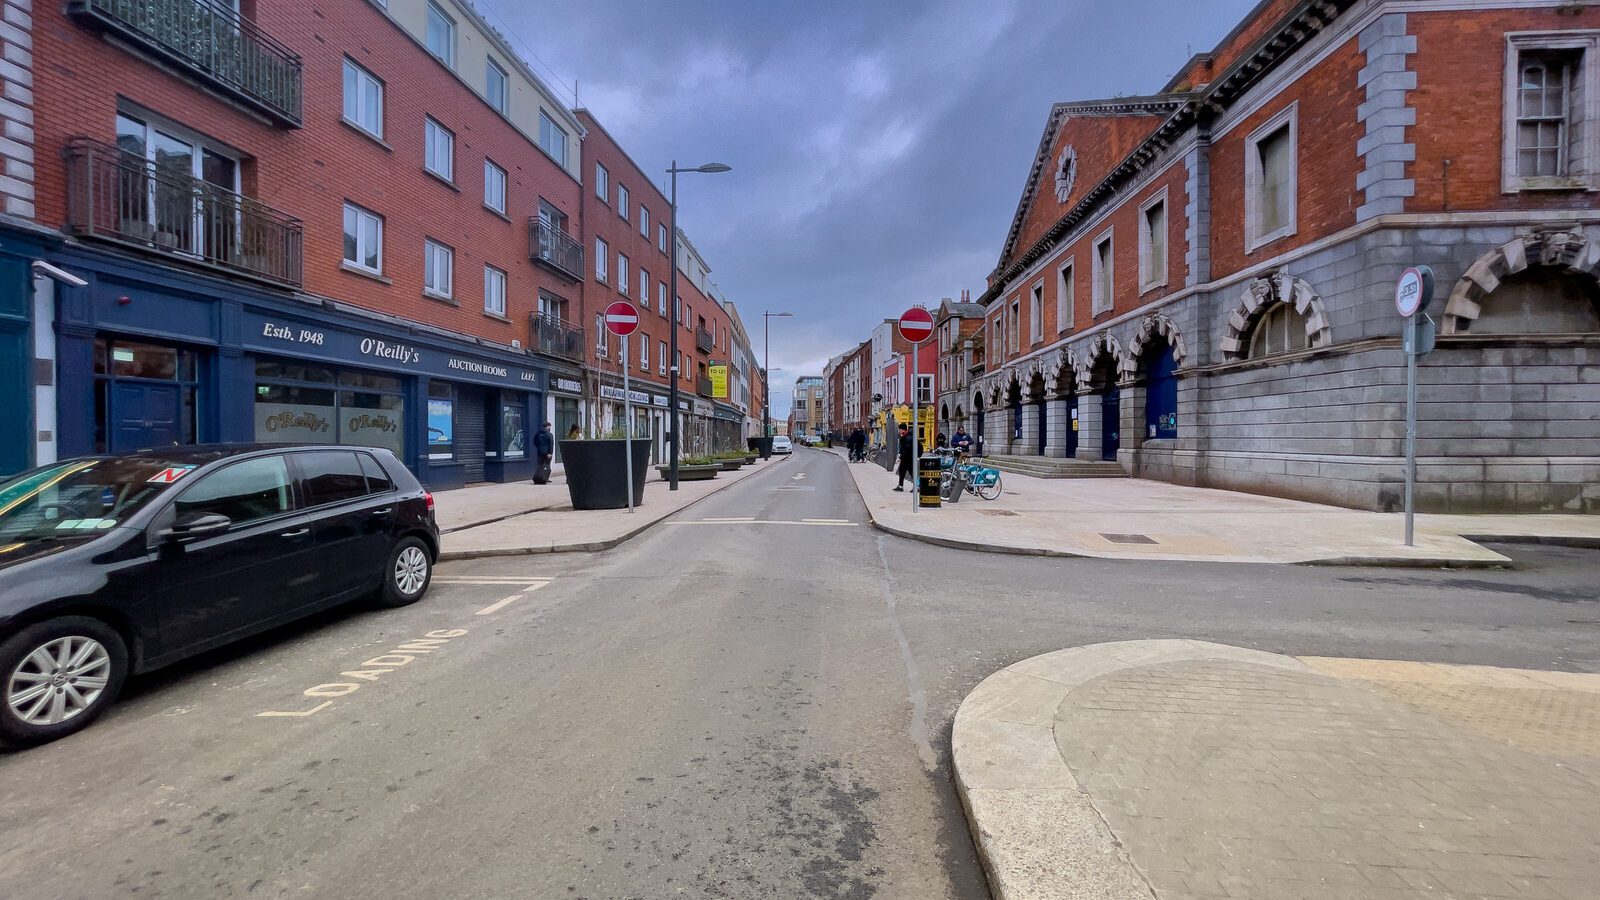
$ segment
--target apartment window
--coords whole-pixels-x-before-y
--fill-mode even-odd
[[[641,334],[639,342],[639,367],[641,371],[648,371],[649,367],[649,351],[650,339],[648,334]]]
[[[666,342],[660,341],[658,344],[658,352],[657,356],[658,364],[658,374],[663,375],[667,374],[668,347]]]
[[[344,206],[344,264],[372,273],[382,273],[382,243],[383,221],[379,215],[348,202]]]
[[[456,23],[436,5],[430,2],[427,7],[425,34],[425,42],[429,51],[447,66],[453,68],[455,63]]]
[[[624,254],[619,253],[617,261],[617,273],[616,285],[620,294],[627,295],[630,291],[629,268],[629,258]]]
[[[597,314],[594,318],[595,344],[595,349],[598,356],[603,357],[607,356],[608,352],[608,333],[606,329],[603,315]]]
[[[485,159],[484,168],[484,204],[489,208],[502,214],[506,213],[507,172],[489,159]]]
[[[563,166],[567,165],[567,146],[568,136],[564,129],[559,126],[545,113],[541,111],[540,120],[539,144],[553,159]]]
[[[619,183],[617,186],[617,211],[620,217],[626,220],[629,218],[630,194],[627,188]]]
[[[1246,141],[1246,251],[1251,251],[1262,245],[1294,233],[1296,229],[1296,147],[1297,105],[1291,105],[1259,128]]]
[[[658,249],[664,253],[668,253],[668,230],[666,224],[660,224],[658,227]]]
[[[1009,313],[1007,320],[1008,340],[1007,344],[1010,352],[1015,354],[1020,352],[1020,300],[1013,300],[1010,306]]]
[[[1075,273],[1073,263],[1069,260],[1066,264],[1062,265],[1058,271],[1056,308],[1057,312],[1056,318],[1058,331],[1065,331],[1073,326],[1075,306]]]
[[[602,283],[609,283],[609,247],[606,241],[600,238],[596,238],[595,247],[595,280]]]
[[[916,400],[920,405],[928,406],[932,404],[934,399],[933,393],[934,379],[932,375],[918,374],[916,378]]]
[[[640,233],[641,237],[648,239],[649,233],[650,216],[648,208],[641,204],[638,209],[639,213],[639,217]]]
[[[1030,306],[1029,310],[1030,322],[1029,334],[1031,343],[1036,343],[1043,339],[1043,284],[1033,286],[1030,297]]]
[[[116,115],[117,146],[124,152],[145,162],[148,171],[195,181],[237,193],[241,190],[239,161],[222,148],[208,145],[206,138],[174,124],[157,120],[146,121],[120,112]],[[239,236],[235,227],[217,227],[229,219],[225,212],[220,217],[209,213],[197,217],[187,189],[171,182],[157,186],[141,183],[135,190],[143,195],[130,206],[125,204],[121,215],[159,234],[169,242],[170,249],[204,255],[234,252]]]
[[[1114,247],[1113,234],[1109,232],[1095,242],[1092,269],[1093,284],[1091,301],[1093,314],[1098,315],[1112,309],[1114,298]]]
[[[508,111],[509,78],[506,71],[491,57],[486,60],[486,97],[491,105],[498,111],[505,115]]]
[[[484,310],[486,314],[505,318],[506,312],[506,292],[507,276],[505,272],[487,264],[484,271]]]
[[[667,315],[668,306],[667,299],[667,286],[665,282],[658,282],[657,297],[658,314],[664,317]]]
[[[1592,61],[1600,47],[1600,33],[1589,31],[1524,34],[1510,36],[1506,66],[1503,186],[1506,191],[1523,190],[1592,188],[1600,185],[1596,163],[1600,153],[1600,121],[1590,114],[1594,106],[1590,98],[1600,95],[1600,75]]]
[[[565,322],[567,318],[568,303],[565,299],[540,291],[538,298],[540,315],[548,319]]]
[[[639,270],[639,288],[637,296],[642,306],[648,311],[650,301],[650,296],[649,287],[650,279],[648,271],[641,267]]]
[[[609,172],[603,165],[597,162],[595,166],[595,179],[594,184],[596,196],[604,202],[609,202]]]
[[[453,292],[453,249],[443,244],[428,238],[425,242],[425,272],[424,293],[440,299],[450,299]]]
[[[428,116],[425,120],[425,169],[447,181],[453,181],[453,133]]]
[[[344,62],[343,83],[344,87],[343,110],[344,119],[372,135],[381,139],[383,135],[383,83],[368,71],[347,58]]]
[[[1167,190],[1163,190],[1140,207],[1139,253],[1140,267],[1140,293],[1165,285],[1167,281],[1167,237],[1168,227],[1166,211]]]

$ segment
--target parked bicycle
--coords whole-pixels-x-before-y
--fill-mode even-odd
[[[993,500],[999,497],[1002,491],[1000,470],[969,461],[959,450],[940,450],[941,478],[940,497],[947,502],[956,502],[963,493],[971,493],[985,500]]]

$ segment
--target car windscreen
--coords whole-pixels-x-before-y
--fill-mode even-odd
[[[194,469],[195,465],[137,457],[127,458],[76,460],[36,469],[0,483],[0,541],[83,538],[115,527]]]

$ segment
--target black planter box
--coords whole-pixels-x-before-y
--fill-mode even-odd
[[[560,447],[569,493],[574,510],[627,508],[626,472],[623,468],[627,441],[620,439],[561,440]],[[650,439],[634,439],[632,459],[634,506],[642,505],[651,449]]]
[[[747,449],[758,452],[762,459],[770,459],[772,455],[772,437],[752,437],[747,439]]]

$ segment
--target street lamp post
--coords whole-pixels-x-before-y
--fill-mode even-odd
[[[763,440],[771,439],[770,414],[770,319],[776,317],[793,317],[793,312],[777,312],[763,311],[764,358],[763,363]]]
[[[679,427],[679,387],[678,344],[679,316],[678,277],[678,230],[676,226],[676,186],[677,176],[679,172],[718,173],[730,171],[732,167],[719,163],[708,163],[700,166],[679,168],[674,159],[668,171],[671,177],[670,204],[670,226],[672,234],[670,340],[669,426],[669,490],[676,491],[679,487],[679,460],[680,450]]]

